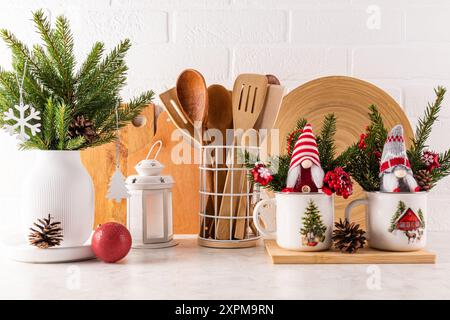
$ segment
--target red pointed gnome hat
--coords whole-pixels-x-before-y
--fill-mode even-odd
[[[410,169],[410,163],[407,156],[405,143],[402,125],[396,125],[390,132],[384,145],[381,159],[380,168],[380,174],[392,172],[395,167],[399,165],[403,165],[408,169]]]
[[[321,166],[320,164],[318,148],[317,144],[316,139],[313,133],[311,124],[306,124],[294,147],[290,164],[290,169],[294,168],[300,165],[304,160],[308,159],[312,161],[313,163],[319,167]]]

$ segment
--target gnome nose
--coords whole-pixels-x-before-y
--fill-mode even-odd
[[[405,169],[401,168],[398,169],[394,171],[394,175],[398,178],[404,178],[406,175],[407,174]]]
[[[305,169],[311,168],[312,164],[312,161],[308,159],[304,160],[301,164],[301,166]]]

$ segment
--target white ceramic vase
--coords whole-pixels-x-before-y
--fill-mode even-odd
[[[35,161],[25,179],[22,190],[21,218],[24,232],[28,237],[30,227],[39,218],[47,217],[49,213],[54,221],[60,221],[63,231],[63,238],[62,247],[69,247],[80,246],[88,240],[91,234],[94,221],[94,190],[91,178],[81,161],[79,151],[37,151]]]

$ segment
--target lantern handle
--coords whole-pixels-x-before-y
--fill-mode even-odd
[[[147,155],[146,160],[148,160],[154,148],[158,143],[159,145],[158,151],[157,149],[154,159],[155,160],[156,160],[161,150],[162,146],[162,142],[163,141],[159,140],[155,142],[151,147]]]

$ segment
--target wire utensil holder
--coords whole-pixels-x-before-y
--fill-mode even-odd
[[[251,183],[247,177],[250,173],[251,169],[244,167],[244,153],[256,158],[259,154],[259,147],[243,146],[203,145],[201,149],[201,162],[199,167],[200,177],[200,205],[199,218],[200,230],[198,239],[199,245],[218,248],[242,248],[255,246],[260,236],[253,223],[253,207],[260,199],[259,185]],[[229,193],[224,193],[224,187],[227,173],[230,187]],[[229,205],[220,216],[220,209],[226,200]]]

